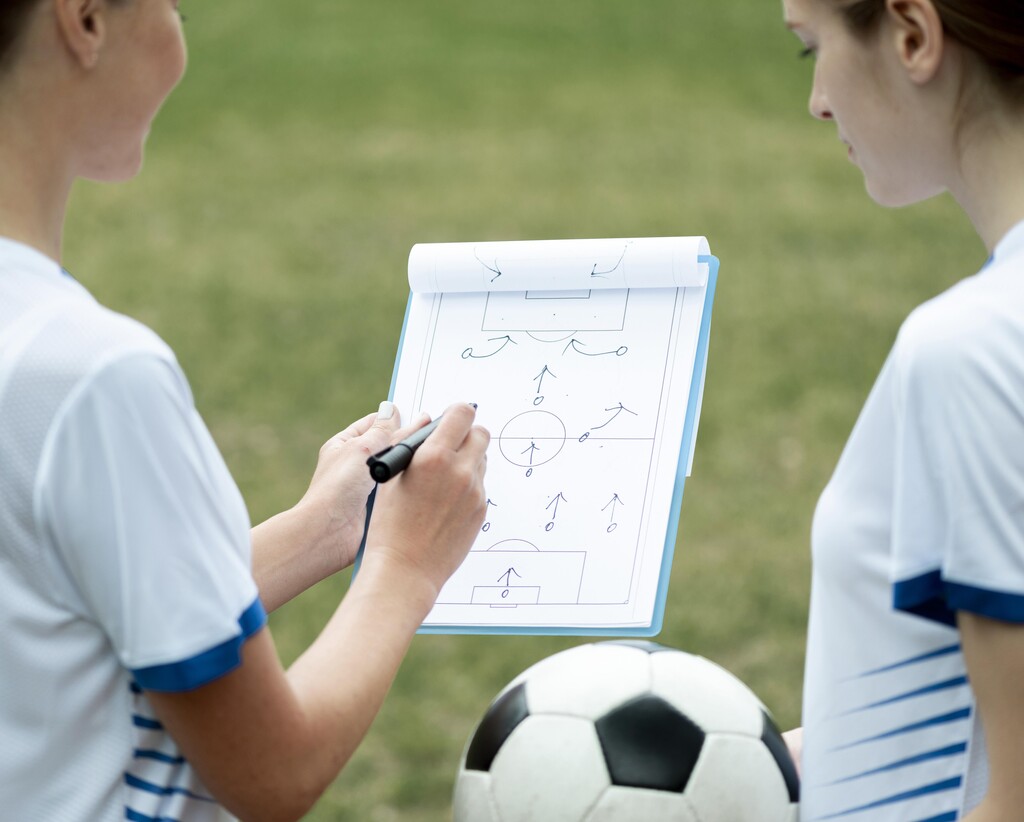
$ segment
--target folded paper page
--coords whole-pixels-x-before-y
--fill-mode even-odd
[[[717,262],[703,237],[420,244],[410,253],[409,276],[412,290],[391,395],[407,419],[424,410],[435,416],[454,401],[476,402],[478,421],[492,432],[486,481],[487,518],[469,555],[442,591],[422,630],[429,632],[616,634],[652,635],[660,629],[684,480],[690,466],[700,404]]]

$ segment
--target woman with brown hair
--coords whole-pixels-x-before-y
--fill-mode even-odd
[[[295,506],[252,530],[240,495],[193,404],[187,382],[169,348],[148,329],[99,305],[61,266],[61,233],[68,196],[74,179],[123,180],[138,172],[151,120],[184,71],[185,53],[176,0],[6,0],[0,11],[0,817],[21,822],[145,820],[298,819],[350,758],[376,714],[411,638],[451,572],[460,564],[483,520],[486,431],[474,425],[473,407],[454,404],[403,474],[379,489],[360,573],[319,637],[286,672],[278,660],[264,613],[351,562],[363,536],[366,501],[372,488],[365,457],[405,434],[390,402],[334,437],[323,447],[309,490]]]
[[[812,535],[813,573],[802,729],[789,734],[790,745],[803,763],[802,817],[809,819],[1008,822],[1024,815],[1024,351],[1024,3],[1012,0],[784,0],[785,20],[815,60],[811,115],[834,125],[849,157],[862,170],[870,197],[886,206],[900,206],[949,191],[970,219],[991,257],[981,270],[919,307],[906,319],[815,512]]]

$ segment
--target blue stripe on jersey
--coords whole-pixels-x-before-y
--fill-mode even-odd
[[[959,676],[947,680],[935,683],[862,706],[846,712],[850,714],[855,713],[879,707],[945,690],[968,686],[968,680],[966,676]]]
[[[150,759],[172,765],[180,765],[186,762],[185,757],[169,755],[156,750],[144,749],[135,749],[133,753],[133,758],[140,759]]]
[[[130,774],[126,773],[125,778],[126,784],[133,788],[161,796],[168,796],[178,794],[183,795],[195,800],[212,803],[216,801],[213,798],[192,792],[185,788],[170,786],[163,786],[148,782]]]
[[[1024,594],[992,590],[945,580],[938,569],[918,576],[895,582],[893,586],[893,605],[895,609],[918,615],[956,628],[956,611],[963,610],[1006,622],[1024,623]]]
[[[125,818],[131,822],[179,822],[181,821],[171,817],[154,817],[143,814],[130,808],[126,808]]]
[[[152,730],[164,730],[163,726],[159,721],[138,715],[133,715],[132,719],[133,723],[136,727]]]
[[[971,708],[967,707],[953,712],[933,717],[913,723],[876,735],[845,744],[832,750],[843,750],[858,745],[924,729],[935,726],[965,720],[971,717]]]
[[[967,751],[967,743],[963,742],[939,749],[909,757],[898,761],[837,780],[831,784],[839,784],[864,777],[894,770],[932,760],[962,754]]]
[[[914,664],[934,659],[940,657],[960,652],[961,648],[959,644],[954,644],[929,652],[878,668],[870,670],[858,675],[855,679],[871,676],[892,671]]]
[[[955,777],[943,781],[922,786],[918,788],[835,813],[819,818],[824,820],[832,819],[907,801],[923,796],[961,788],[962,777]]]
[[[241,634],[190,658],[176,662],[132,670],[135,681],[144,689],[162,692],[180,692],[194,689],[210,682],[237,668],[241,661],[241,648],[245,640],[262,628],[267,618],[261,602],[257,597],[238,619]]]
[[[918,822],[956,822],[959,817],[958,812],[953,811],[937,816],[927,818]]]

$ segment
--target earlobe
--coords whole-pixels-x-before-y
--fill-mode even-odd
[[[97,65],[105,40],[106,31],[104,15],[105,7],[104,0],[54,0],[54,7],[58,32],[73,59],[84,69],[92,69]]]
[[[923,84],[931,80],[938,71],[942,60],[944,45],[944,33],[941,19],[931,0],[887,0],[886,4],[888,21],[891,26],[891,35],[894,39],[898,58],[913,82]]]

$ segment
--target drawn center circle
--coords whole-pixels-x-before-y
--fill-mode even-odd
[[[502,454],[511,464],[529,468],[544,464],[558,455],[564,445],[566,437],[566,429],[560,418],[548,411],[535,411],[523,412],[510,420],[504,427],[499,435],[499,446]]]

